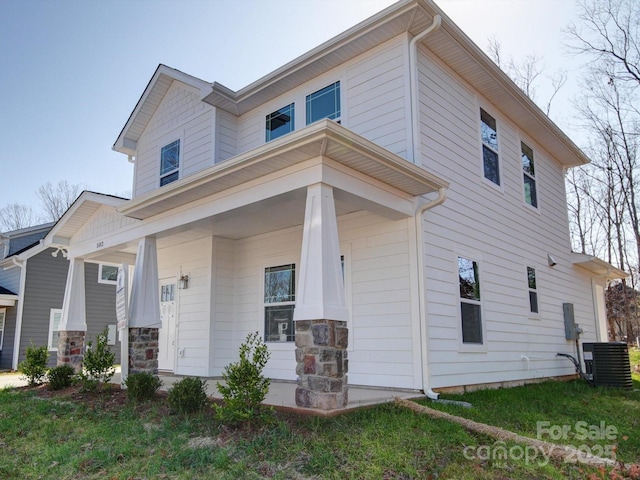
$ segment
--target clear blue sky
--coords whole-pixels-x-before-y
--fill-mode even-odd
[[[124,155],[111,151],[113,144],[159,62],[210,82],[215,81],[237,90],[391,4],[392,0],[58,0],[0,0],[0,141],[0,208],[10,203],[22,203],[40,209],[35,192],[40,185],[65,179],[102,193],[121,194],[130,191],[133,168]],[[518,57],[533,52],[542,57],[548,71],[579,65],[564,54],[562,29],[576,17],[575,0],[436,0],[439,6],[483,49],[491,36],[501,41],[505,55]],[[566,130],[572,121],[569,100],[576,95],[576,71],[570,71],[570,82],[563,90],[551,117]]]

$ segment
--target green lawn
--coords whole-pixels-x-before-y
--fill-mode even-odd
[[[179,478],[250,479],[254,478],[305,479],[427,479],[432,478],[487,479],[589,478],[603,478],[600,471],[578,464],[546,463],[540,458],[529,460],[514,458],[498,462],[474,453],[482,446],[495,446],[494,439],[468,433],[459,426],[444,420],[436,420],[393,405],[383,405],[327,419],[278,413],[270,424],[243,430],[233,430],[215,421],[209,412],[189,417],[168,414],[164,398],[143,407],[111,404],[109,393],[90,402],[73,402],[63,397],[40,398],[34,389],[0,390],[0,478],[92,479]],[[563,384],[550,383],[532,388],[481,392],[464,397],[476,404],[474,409],[455,412],[501,421],[527,432],[529,419],[540,418],[550,421],[574,422],[584,417],[594,422],[604,418],[624,431],[638,419],[638,393],[624,394],[581,387],[577,383]],[[621,445],[620,454],[634,459],[633,451]],[[638,435],[629,431],[628,445],[637,445]],[[514,453],[523,451],[522,446],[506,444]],[[508,403],[519,403],[519,407],[502,408],[505,398]],[[527,410],[524,420],[515,413]],[[549,407],[550,403],[561,404],[565,407]],[[505,414],[486,413],[497,409]]]

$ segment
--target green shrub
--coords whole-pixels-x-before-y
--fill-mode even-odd
[[[239,361],[226,366],[222,376],[227,385],[217,384],[218,391],[223,395],[224,405],[215,407],[217,415],[221,420],[231,423],[237,423],[249,421],[260,413],[260,407],[269,390],[270,380],[261,374],[268,361],[270,354],[267,347],[259,336],[257,331],[248,335],[239,350]]]
[[[33,344],[26,348],[26,359],[18,365],[18,369],[24,376],[30,386],[42,384],[47,373],[47,364],[49,353],[47,346],[36,347]]]
[[[157,376],[147,372],[138,372],[128,376],[124,382],[127,389],[127,395],[128,399],[137,402],[142,402],[154,398],[157,392],[163,383]]]
[[[49,370],[47,375],[49,383],[49,390],[60,390],[67,387],[71,386],[73,382],[73,377],[75,373],[74,369],[68,365],[60,365]]]
[[[108,383],[116,372],[113,366],[115,359],[115,354],[110,351],[107,341],[108,330],[106,329],[97,335],[95,348],[90,340],[88,343],[84,355],[81,372],[79,373],[79,377],[83,390],[88,391],[96,390],[100,384]]]
[[[171,409],[175,412],[186,414],[199,411],[207,404],[206,383],[198,377],[186,377],[173,385],[169,391],[167,400]]]

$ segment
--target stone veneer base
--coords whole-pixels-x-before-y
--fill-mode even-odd
[[[348,401],[348,387],[347,383],[348,361],[347,357],[348,333],[346,322],[333,320],[301,320],[295,322],[296,342],[296,372],[298,376],[298,384],[295,395],[296,405],[300,407],[317,409],[325,411],[346,408]]]
[[[129,328],[129,363],[128,361],[130,375],[135,373],[146,372],[153,374],[157,374],[158,368],[158,342],[159,328]]]
[[[72,331],[60,330],[59,335],[57,357],[57,366],[66,365],[71,366],[77,372],[81,371],[84,351],[84,344],[86,335],[86,331]]]

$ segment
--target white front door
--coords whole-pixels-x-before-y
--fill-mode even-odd
[[[176,345],[176,283],[174,278],[160,280],[160,308],[162,324],[159,335],[158,369],[166,371],[175,371]]]

